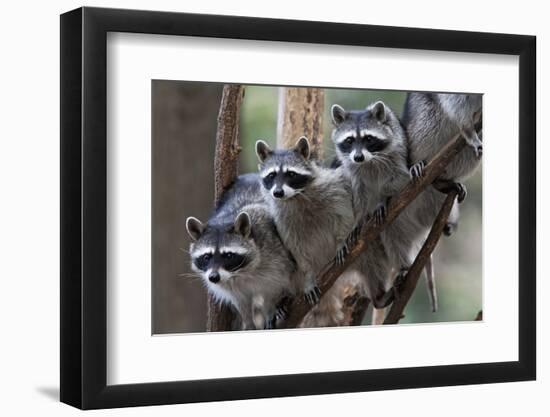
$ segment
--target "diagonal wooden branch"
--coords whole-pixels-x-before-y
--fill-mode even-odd
[[[385,222],[377,226],[372,219],[364,225],[361,231],[360,236],[355,245],[350,250],[345,262],[341,265],[336,264],[333,259],[324,269],[317,280],[323,296],[330,289],[338,278],[357,258],[363,251],[368,249],[368,245],[378,237],[386,225],[390,223],[425,189],[437,178],[443,173],[446,167],[452,160],[466,145],[465,139],[461,135],[456,135],[445,147],[440,150],[426,166],[423,176],[415,181],[408,184],[396,197],[392,198],[388,206]],[[289,308],[290,314],[284,325],[289,329],[297,326],[310,309],[309,305],[298,296]]]
[[[415,289],[421,274],[425,266],[437,244],[443,232],[456,197],[458,192],[453,189],[447,196],[420,251],[408,271],[402,288],[400,289],[399,296],[392,304],[389,312],[383,324],[397,324],[403,316],[403,312]]]
[[[239,145],[239,131],[240,109],[244,95],[244,86],[228,84],[224,85],[220,107],[217,120],[218,126],[216,138],[216,144],[214,164],[215,176],[215,206],[219,203],[224,191],[233,183],[238,173],[238,158],[241,149]],[[208,298],[207,323],[207,331],[220,331],[231,330],[236,316],[229,306],[217,303],[209,293]]]

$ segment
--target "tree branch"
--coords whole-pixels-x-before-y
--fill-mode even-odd
[[[217,206],[224,192],[234,181],[238,173],[238,158],[241,149],[239,145],[239,131],[240,109],[244,95],[244,87],[240,85],[225,84],[223,90],[221,102],[217,120],[218,124],[214,164],[215,176],[215,206]],[[207,323],[207,331],[218,331],[231,330],[236,316],[229,306],[216,303],[209,293],[208,298]]]
[[[397,324],[403,316],[403,312],[413,293],[426,263],[429,259],[439,240],[444,229],[456,197],[458,192],[453,189],[447,196],[420,251],[407,273],[404,284],[399,293],[399,297],[395,299],[383,324]]]
[[[401,192],[390,201],[385,221],[380,225],[376,225],[373,218],[362,227],[360,237],[350,251],[343,265],[337,265],[333,259],[324,269],[317,280],[323,296],[332,286],[338,278],[358,257],[364,251],[368,249],[368,244],[374,241],[380,234],[386,225],[391,223],[413,200],[437,178],[442,174],[449,163],[466,145],[465,139],[458,134],[444,147],[436,155],[426,166],[422,177],[406,185]],[[297,297],[290,307],[290,314],[285,323],[285,327],[290,328],[297,326],[311,308],[301,297]]]

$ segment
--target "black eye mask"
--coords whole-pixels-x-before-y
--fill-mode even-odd
[[[219,261],[221,266],[226,270],[230,272],[233,272],[243,267],[248,264],[248,258],[244,255],[239,254],[235,253],[224,253],[219,255]]]
[[[199,257],[193,259],[194,264],[199,270],[204,271],[208,270],[211,263],[213,259],[213,255],[209,253],[205,254],[204,254]]]
[[[196,267],[203,272],[211,268],[216,269],[222,268],[229,272],[233,272],[247,265],[249,262],[248,258],[244,255],[239,254],[232,252],[224,253],[222,254],[217,251],[213,254],[205,254],[193,260]]]
[[[388,145],[388,141],[372,136],[366,136],[361,139],[362,141],[363,146],[371,153],[379,152],[385,149]]]
[[[299,174],[291,171],[292,172],[286,172],[282,175],[284,175],[284,183],[290,187],[294,189],[302,189],[306,187],[309,182],[311,182],[312,178],[310,175]]]
[[[263,185],[266,189],[271,190],[275,184],[279,189],[286,185],[294,189],[302,189],[306,187],[308,183],[312,181],[312,177],[309,175],[299,174],[293,171],[279,172],[271,174],[262,178]]]

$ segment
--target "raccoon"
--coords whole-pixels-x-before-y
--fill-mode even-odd
[[[353,224],[353,212],[348,183],[339,171],[333,171],[322,167],[310,158],[310,149],[308,139],[301,137],[294,148],[286,150],[273,150],[263,141],[256,142],[256,152],[260,162],[259,167],[263,193],[269,205],[279,233],[284,243],[297,262],[299,284],[308,303],[313,304],[318,302],[321,293],[316,282],[316,277],[324,266],[335,256],[339,245],[349,233]]]
[[[190,247],[192,268],[201,278],[207,289],[218,302],[231,304],[241,315],[243,329],[264,329],[273,328],[276,324],[276,317],[284,318],[284,298],[293,295],[295,291],[291,279],[296,267],[293,259],[282,243],[260,189],[258,174],[240,175],[225,194],[206,224],[193,217],[188,218],[186,224],[187,230],[193,241]]]
[[[482,95],[472,94],[409,93],[406,99],[402,120],[408,137],[409,159],[413,176],[422,175],[422,169],[425,162],[429,160],[459,132],[464,136],[470,146],[462,150],[447,167],[442,176],[434,183],[434,187],[443,193],[455,188],[459,192],[457,202],[462,202],[466,196],[466,188],[460,182],[472,175],[478,167],[481,161],[482,151],[482,134],[481,130],[482,114]],[[419,219],[423,225],[428,226],[432,223],[445,197],[430,187],[423,193],[422,206],[419,212]],[[459,215],[458,207],[455,202],[445,233],[450,234],[456,227]]]
[[[357,222],[373,217],[378,225],[384,221],[389,200],[403,189],[411,179],[407,161],[408,153],[405,131],[395,113],[380,100],[363,110],[346,111],[339,105],[332,106],[332,119],[335,127],[332,133],[332,139],[335,145],[337,157],[342,167],[351,181]],[[398,287],[402,282],[427,231],[416,219],[414,207],[410,205],[390,224],[386,226],[381,235],[381,240],[392,267],[398,272],[394,285]]]
[[[298,269],[297,280],[307,302],[314,305],[319,301],[320,293],[316,279],[322,268],[329,263],[343,246],[354,225],[355,220],[350,183],[342,170],[325,168],[310,159],[310,149],[308,139],[302,136],[293,149],[279,150],[271,150],[265,142],[259,140],[256,145],[256,152],[260,161],[259,167],[264,195],[269,204],[278,231],[285,245],[296,260]],[[383,252],[374,250],[368,252],[350,268],[373,277],[365,291],[370,299],[377,303],[387,303],[385,296],[387,289],[385,285],[378,285],[377,278],[385,275],[387,266]]]

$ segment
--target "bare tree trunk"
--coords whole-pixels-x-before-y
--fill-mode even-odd
[[[240,110],[244,94],[244,87],[241,85],[233,85],[229,84],[224,86],[218,117],[218,128],[216,138],[216,147],[214,164],[215,176],[215,206],[219,203],[224,191],[233,183],[238,173],[238,157],[241,149],[239,145],[239,130]],[[231,330],[235,318],[235,314],[229,306],[217,304],[209,293],[208,298],[207,327],[207,331],[218,331]]]
[[[281,87],[279,90],[279,104],[277,134],[277,143],[279,147],[289,148],[293,146],[301,136],[306,136],[311,144],[312,150],[312,157],[318,159],[322,158],[323,152],[323,125],[324,103],[324,89],[318,88]]]

